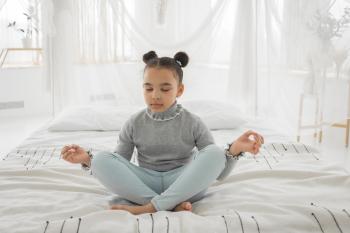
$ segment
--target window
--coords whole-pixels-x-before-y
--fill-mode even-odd
[[[28,65],[37,65],[41,57],[42,37],[40,30],[41,13],[38,1],[32,1],[12,0],[6,2],[1,11],[0,18],[0,49],[2,53],[0,59],[0,63],[3,67]]]

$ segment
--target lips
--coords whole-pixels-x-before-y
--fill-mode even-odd
[[[162,104],[151,104],[151,106],[155,108],[158,108],[164,105]]]

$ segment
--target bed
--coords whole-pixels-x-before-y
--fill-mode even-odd
[[[112,151],[117,141],[119,130],[86,130],[54,131],[50,130],[51,123],[40,128],[8,154],[2,156],[0,164],[0,232],[46,233],[131,232],[141,233],[146,232],[156,233],[161,232],[199,232],[224,233],[233,232],[252,233],[275,232],[323,232],[327,233],[350,232],[350,175],[341,165],[324,159],[324,155],[308,145],[297,143],[271,129],[271,123],[259,120],[249,120],[246,124],[228,129],[223,128],[212,130],[216,143],[221,146],[230,141],[248,129],[253,129],[264,135],[265,143],[256,157],[248,153],[240,159],[237,165],[228,178],[223,181],[214,183],[209,189],[204,199],[193,204],[193,212],[176,212],[162,211],[152,214],[133,215],[124,211],[108,210],[108,204],[116,197],[106,189],[88,172],[81,169],[80,165],[67,163],[60,158],[60,151],[63,145],[75,143],[96,151],[105,150]]]

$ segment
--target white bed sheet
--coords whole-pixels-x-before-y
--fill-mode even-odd
[[[340,164],[331,163],[323,158],[322,154],[308,146],[296,143],[272,130],[269,124],[260,121],[249,123],[243,127],[233,130],[222,130],[212,131],[218,146],[230,141],[248,129],[254,129],[265,136],[265,144],[260,154],[254,157],[250,153],[240,159],[236,167],[228,178],[211,186],[205,198],[193,204],[193,212],[173,212],[163,211],[152,214],[146,214],[135,216],[123,211],[108,210],[108,202],[113,195],[88,173],[81,170],[79,165],[68,164],[58,156],[63,145],[74,143],[97,150],[113,150],[117,141],[118,131],[107,131],[49,132],[44,128],[39,130],[10,153],[2,158],[0,162],[0,232],[8,233],[13,232],[33,233],[42,232],[50,233],[55,232],[73,233],[80,232],[185,232],[240,232],[244,233],[283,232],[350,232],[350,176]]]

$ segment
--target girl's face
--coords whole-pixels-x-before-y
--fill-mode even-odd
[[[181,96],[184,90],[184,84],[178,84],[177,76],[176,78],[173,73],[170,69],[162,68],[147,68],[144,73],[144,84],[143,82],[144,98],[146,103],[152,112],[162,112],[168,109],[175,101],[177,97]]]

